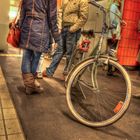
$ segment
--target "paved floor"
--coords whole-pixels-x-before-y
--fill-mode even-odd
[[[11,97],[9,93],[9,90],[8,90],[6,82],[2,72],[1,67],[0,68],[0,140],[25,140],[23,132],[17,115],[15,108],[11,99]]]
[[[18,86],[23,85],[21,77],[20,67],[21,59],[20,57],[6,56],[0,56],[0,64],[9,89],[11,95],[15,106],[27,140],[100,140],[104,139],[111,140],[140,140],[140,100],[136,99],[132,99],[129,109],[123,117],[123,118],[111,126],[106,127],[98,129],[91,128],[83,125],[76,121],[71,114],[68,109],[65,97],[65,92],[64,83],[61,79],[62,75],[61,72],[63,68],[63,64],[62,62],[56,73],[54,79],[47,79],[39,80],[45,89],[45,93],[40,95],[26,96],[22,89],[19,92]],[[140,92],[140,88],[139,83],[140,79],[135,71],[130,72],[133,84],[133,92],[137,93]],[[46,61],[47,65],[48,65],[49,61]]]

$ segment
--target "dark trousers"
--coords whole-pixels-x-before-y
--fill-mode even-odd
[[[47,75],[53,75],[57,67],[61,60],[64,53],[66,54],[66,64],[64,70],[65,71],[67,71],[67,67],[72,54],[74,49],[75,46],[76,48],[76,44],[79,39],[81,34],[80,30],[77,31],[73,33],[70,33],[69,30],[70,27],[64,27],[62,30],[62,40],[63,44],[62,42],[63,45],[62,46],[58,46],[58,47],[54,55],[51,63],[49,67],[47,68],[46,69]]]

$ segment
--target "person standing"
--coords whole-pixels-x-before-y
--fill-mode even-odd
[[[22,64],[21,66],[23,81],[25,86],[26,92],[26,94],[38,93],[42,92],[42,88],[35,82],[36,72],[40,57],[42,53],[43,52],[47,52],[49,47],[50,41],[49,37],[51,32],[55,42],[60,46],[62,45],[61,40],[61,36],[59,35],[57,23],[57,1],[55,0],[22,0],[21,10],[19,19],[18,24],[21,30],[20,40],[19,47],[24,49],[23,50]]]
[[[110,27],[113,29],[109,30],[108,38],[109,46],[110,49],[116,49],[118,41],[119,39],[120,41],[121,35],[120,37],[121,29],[121,19],[120,21],[121,17],[121,13],[120,10],[121,4],[121,0],[113,0],[112,5],[111,3],[110,8],[109,19]]]
[[[121,37],[120,33],[121,35],[121,20],[120,22],[121,14],[120,10],[121,4],[121,0],[112,0],[114,1],[110,4],[109,13],[109,22],[111,29],[109,30],[107,42],[109,51],[109,53],[111,56],[115,56],[116,48],[117,50],[118,41],[119,41]],[[109,66],[108,72],[107,75],[111,75],[109,76],[113,75],[112,70],[112,66]]]
[[[53,59],[49,67],[44,70],[43,72],[43,76],[46,77],[52,77],[56,69],[62,58],[64,53],[66,54],[66,63],[63,74],[66,75],[68,72],[68,67],[69,61],[70,59],[77,42],[79,40],[81,33],[81,29],[85,24],[88,18],[88,0],[63,0],[62,5],[59,11],[58,18],[58,22],[59,30],[61,33],[62,37],[62,41],[63,45],[58,47],[53,57]]]

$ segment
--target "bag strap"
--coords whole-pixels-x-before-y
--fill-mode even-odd
[[[13,21],[14,25],[15,24],[18,18],[19,13],[20,13],[22,2],[22,0],[21,0],[18,6],[18,10],[16,16]]]

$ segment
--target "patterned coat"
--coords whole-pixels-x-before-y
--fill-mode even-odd
[[[60,29],[64,26],[71,26],[70,29],[73,33],[74,32],[78,30],[83,27],[86,22],[88,18],[88,12],[89,8],[88,4],[88,0],[63,0],[62,2],[62,6],[59,11],[58,18],[58,24]]]
[[[19,21],[19,25],[21,29],[20,43],[19,47],[21,48],[25,48],[40,52],[47,52],[49,46],[50,40],[50,31],[55,41],[59,45],[61,38],[58,32],[57,21],[57,1],[55,0],[22,0],[22,3],[20,16]]]

